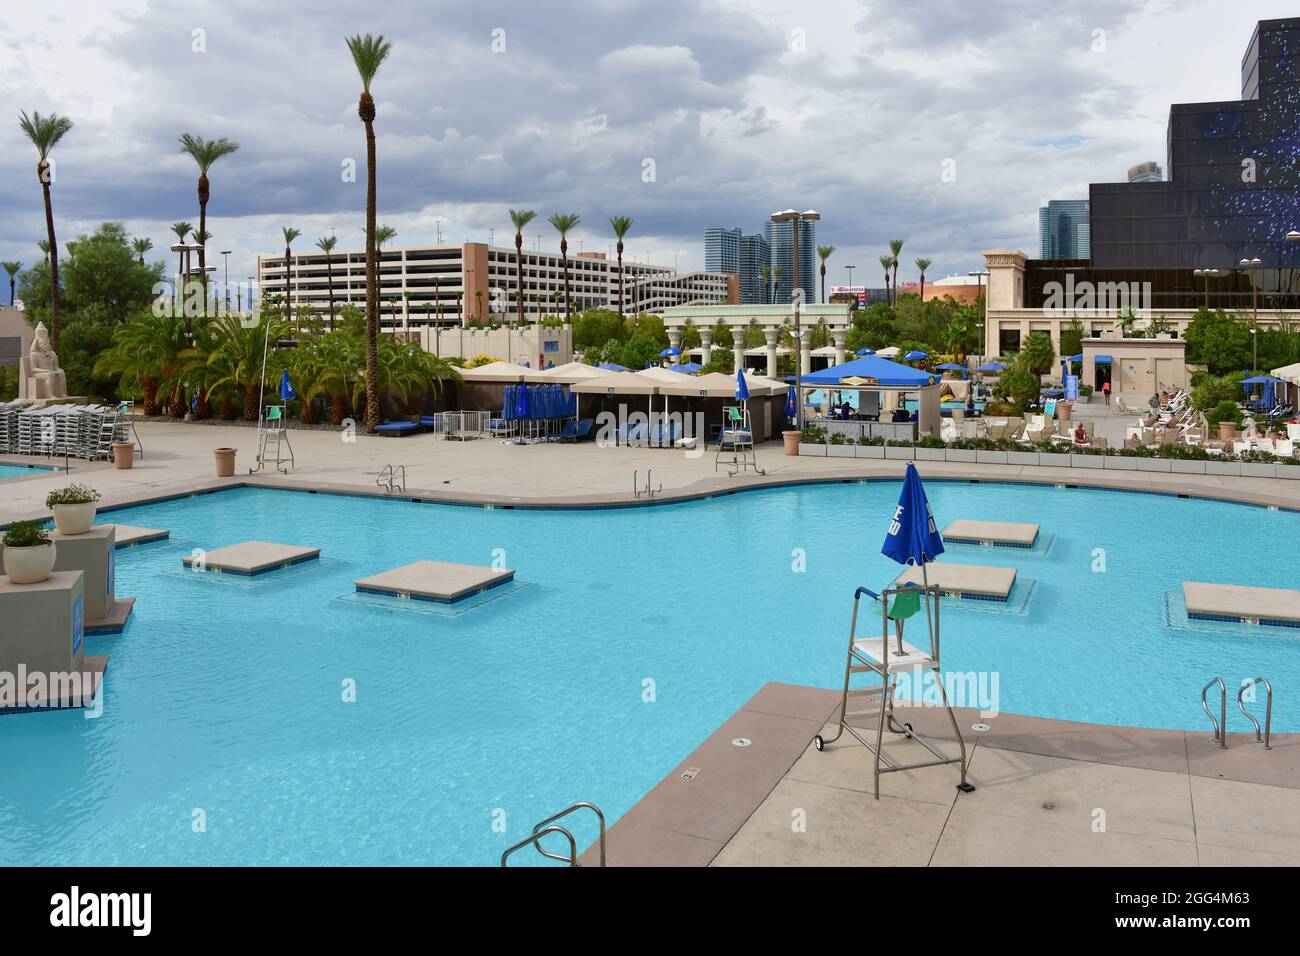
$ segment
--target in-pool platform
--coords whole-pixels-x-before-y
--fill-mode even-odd
[[[201,562],[200,566],[209,571],[254,576],[318,558],[321,549],[259,541],[248,541],[209,551],[201,557],[190,555],[182,558],[183,566],[194,569],[196,562]]]
[[[170,529],[147,528],[121,524],[115,524],[115,548],[120,549],[170,538]]]
[[[1183,593],[1188,618],[1194,620],[1300,628],[1300,590],[1195,582],[1183,582]]]
[[[453,603],[467,597],[513,581],[514,570],[427,560],[422,560],[355,581],[356,591],[361,592],[442,603]]]
[[[926,580],[947,596],[1004,602],[1008,599],[1016,580],[1016,568],[994,567],[937,562],[926,565],[924,577],[921,567],[910,566],[896,578],[895,585],[911,584],[920,585]]]
[[[950,523],[942,532],[943,541],[950,542],[985,545],[999,547],[1032,548],[1039,534],[1040,526],[1035,523],[1018,523],[985,521],[966,519],[957,519]]]

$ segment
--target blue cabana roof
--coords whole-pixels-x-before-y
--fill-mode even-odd
[[[631,369],[616,363],[606,363],[599,366],[599,367],[606,370],[618,372],[629,371]]]
[[[703,366],[698,363],[692,362],[675,364],[667,366],[667,370],[689,374],[694,374],[699,372]]]
[[[1069,356],[1069,361],[1074,362],[1083,362],[1083,357],[1082,353]]]
[[[1281,384],[1284,380],[1266,374],[1263,374],[1243,379],[1241,384],[1244,386],[1259,384],[1269,384],[1267,383]]]
[[[802,376],[802,384],[815,386],[838,385],[843,379],[858,377],[876,380],[878,384],[888,386],[917,387],[937,383],[936,375],[873,355],[854,359],[845,363]]]

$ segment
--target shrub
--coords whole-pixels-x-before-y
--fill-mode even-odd
[[[802,430],[800,439],[801,443],[809,444],[824,443],[826,440],[826,432],[822,427],[818,426],[808,425]]]
[[[50,532],[42,527],[38,521],[21,521],[13,524],[3,536],[3,543],[5,547],[20,548],[51,544],[49,537]]]
[[[1211,427],[1216,427],[1221,423],[1226,421],[1231,422],[1238,426],[1242,425],[1242,415],[1237,405],[1231,401],[1221,401],[1206,413],[1206,419]]]
[[[45,500],[46,508],[52,508],[56,505],[64,505],[87,504],[97,502],[101,497],[100,493],[86,485],[75,483],[62,488],[53,490],[48,493]]]

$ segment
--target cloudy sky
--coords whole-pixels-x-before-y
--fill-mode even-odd
[[[360,247],[364,222],[364,174],[345,182],[346,163],[364,161],[364,136],[355,110],[360,86],[343,40],[355,32],[381,33],[395,43],[372,88],[378,104],[379,221],[398,229],[397,246],[443,240],[512,242],[508,207],[539,211],[527,243],[553,249],[559,241],[544,218],[555,211],[581,214],[573,249],[607,250],[611,214],[634,217],[627,255],[685,269],[703,266],[703,229],[714,224],[759,231],[770,212],[787,207],[822,211],[819,241],[836,245],[829,278],[841,283],[846,263],[879,285],[877,260],[891,238],[905,238],[904,263],[928,255],[932,279],[980,266],[979,250],[1007,246],[1037,251],[1037,207],[1048,198],[1086,198],[1088,182],[1122,180],[1130,164],[1163,157],[1169,103],[1233,99],[1240,93],[1240,59],[1257,19],[1292,15],[1295,5],[1271,0],[1089,0],[1065,4],[1043,0],[566,0],[562,2],[286,0],[278,5],[252,0],[55,0],[39,4],[8,3],[0,29],[0,95],[12,119],[0,121],[0,258],[33,262],[45,230],[34,151],[17,129],[18,110],[58,111],[76,123],[56,152],[55,214],[60,243],[111,218],[165,249],[173,220],[197,220],[196,169],[175,143],[181,132],[238,140],[241,150],[214,166],[208,226],[214,251],[230,250],[231,281],[253,272],[255,255],[281,248],[280,227],[301,228],[300,249],[334,230],[342,248]]]

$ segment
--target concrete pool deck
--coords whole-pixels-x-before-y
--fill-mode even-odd
[[[1042,865],[1167,866],[1300,865],[1300,735],[1275,735],[1270,752],[1241,732],[1229,735],[1229,750],[1220,750],[1207,733],[1112,727],[1012,715],[983,718],[974,709],[954,708],[970,754],[969,778],[977,790],[960,795],[956,766],[888,774],[881,778],[881,800],[874,800],[870,752],[846,736],[819,753],[810,744],[815,733],[833,734],[838,692],[770,682],[611,827],[606,844],[611,866],[851,866]],[[952,741],[952,730],[942,709],[901,707],[900,715],[936,741]],[[917,744],[891,743],[889,751],[903,755]],[[968,729],[977,722],[990,726],[983,734]]]

